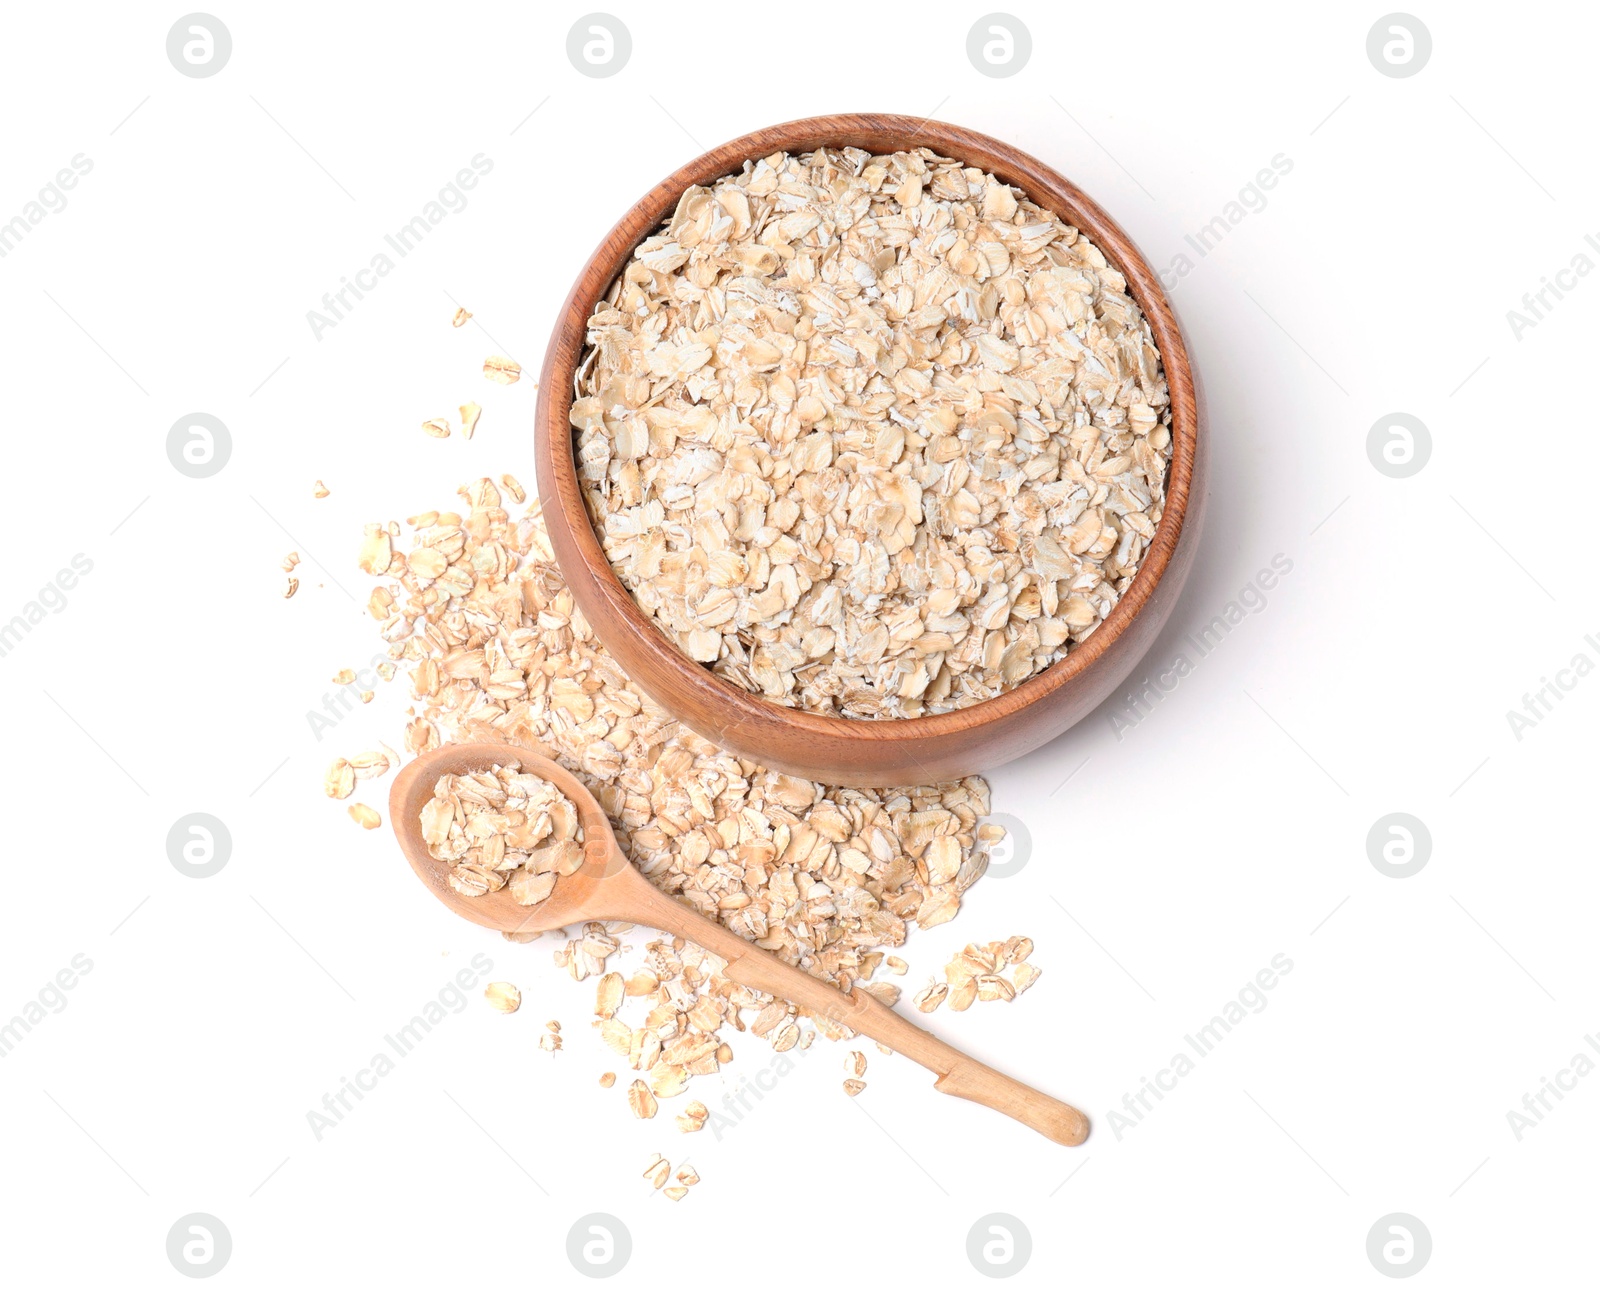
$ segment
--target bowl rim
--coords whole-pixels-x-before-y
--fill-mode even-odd
[[[1191,509],[1201,420],[1188,348],[1158,275],[1130,237],[1103,208],[1066,177],[1014,145],[952,123],[900,114],[844,113],[786,121],[736,137],[683,164],[631,205],[586,259],[559,312],[542,367],[535,426],[538,465],[552,467],[555,487],[548,491],[540,473],[541,509],[560,513],[586,567],[634,644],[664,661],[664,666],[717,705],[724,735],[748,724],[780,723],[799,734],[831,739],[890,743],[949,737],[1001,722],[1070,685],[1092,669],[1150,602],[1171,562]],[[859,147],[876,154],[920,147],[983,168],[1089,237],[1127,282],[1129,291],[1148,321],[1167,376],[1173,448],[1163,517],[1129,588],[1093,633],[1066,656],[1001,694],[945,712],[909,718],[858,719],[804,710],[746,690],[686,655],[644,611],[619,579],[604,551],[582,494],[570,421],[574,375],[583,359],[587,321],[640,244],[671,216],[684,189],[738,173],[747,160],[822,147]],[[579,334],[564,363],[562,341],[572,329]]]

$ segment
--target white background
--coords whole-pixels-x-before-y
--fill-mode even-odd
[[[1372,1223],[1397,1210],[1423,1220],[1434,1246],[1417,1288],[1558,1287],[1590,1282],[1600,1075],[1586,1078],[1519,1142],[1506,1115],[1600,1033],[1593,918],[1594,674],[1518,741],[1505,716],[1600,634],[1585,497],[1594,478],[1595,277],[1517,339],[1505,316],[1599,234],[1590,61],[1600,23],[1572,7],[1432,6],[1432,61],[1410,79],[1379,76],[1364,53],[1378,5],[1018,5],[1034,54],[1013,78],[980,77],[964,55],[977,6],[614,6],[633,34],[632,62],[609,81],[578,76],[564,54],[577,7],[229,5],[232,60],[209,80],[179,76],[164,53],[177,6],[11,7],[0,46],[1,222],[82,152],[94,169],[0,264],[9,486],[0,621],[18,612],[79,552],[94,570],[5,658],[8,877],[0,937],[0,1021],[83,952],[94,968],[0,1064],[0,1268],[12,1288],[188,1288],[164,1254],[172,1222],[197,1210],[224,1220],[234,1253],[211,1287],[574,1287],[566,1230],[588,1211],[621,1218],[634,1244],[617,1289],[712,1279],[799,1288],[841,1278],[987,1288],[964,1254],[968,1227],[988,1212],[1020,1218],[1034,1247],[1013,1288],[1386,1288],[1365,1252]],[[304,715],[378,648],[353,557],[362,522],[451,505],[459,482],[511,469],[531,485],[532,384],[490,386],[478,366],[498,350],[536,371],[554,312],[584,256],[632,199],[703,148],[767,123],[840,109],[935,114],[1028,148],[1096,196],[1162,268],[1277,153],[1294,169],[1173,291],[1209,401],[1213,475],[1205,540],[1194,579],[1149,667],[1161,668],[1278,553],[1294,565],[1254,613],[1120,741],[1105,709],[1033,757],[993,773],[995,807],[1029,824],[1035,849],[1020,874],[979,883],[954,923],[912,937],[913,988],[965,942],[1031,934],[1045,976],[1024,1000],[931,1017],[939,1034],[1088,1111],[1096,1134],[1076,1151],[934,1091],[924,1071],[874,1052],[861,1098],[841,1094],[843,1048],[823,1043],[721,1139],[635,1119],[594,1079],[615,1060],[585,1028],[593,992],[557,976],[548,941],[520,948],[457,921],[417,889],[387,831],[359,832],[318,785],[328,757],[399,737],[401,683],[317,741]],[[319,1143],[305,1116],[479,951],[526,994],[509,1019],[473,998]],[[305,316],[479,152],[494,164],[469,201],[320,341]],[[1200,1067],[1120,1138],[1108,1115],[1279,952],[1295,968]],[[233,457],[213,479],[185,479],[166,460],[167,429],[194,410],[227,423]],[[232,860],[214,879],[183,877],[166,859],[168,827],[195,810],[228,823]],[[1420,474],[1390,480],[1368,463],[1368,428],[1394,410],[1423,419],[1434,449]],[[1425,821],[1434,852],[1414,878],[1382,876],[1366,856],[1368,828],[1395,810]],[[638,1178],[652,1151],[693,1160],[705,1180],[675,1206]],[[417,426],[474,398],[486,408],[476,440],[428,440]],[[772,1059],[748,1037],[707,1103]],[[282,601],[280,559],[303,555],[299,596]],[[566,1023],[565,1052],[535,1049],[545,1019]]]

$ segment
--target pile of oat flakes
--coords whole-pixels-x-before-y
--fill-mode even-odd
[[[652,882],[735,932],[846,991],[857,985],[891,1006],[901,990],[875,978],[881,968],[904,975],[906,962],[885,952],[903,944],[911,927],[947,923],[987,864],[987,851],[1004,829],[981,821],[989,809],[988,786],[977,776],[937,787],[872,790],[831,787],[759,768],[683,728],[640,693],[602,648],[575,607],[550,549],[537,500],[516,518],[507,506],[526,501],[520,484],[506,476],[462,487],[460,510],[425,512],[406,522],[368,525],[361,546],[361,568],[380,579],[366,604],[415,698],[404,744],[414,754],[448,742],[505,740],[561,762],[594,791],[625,853]],[[715,1073],[733,1057],[729,1035],[750,1031],[781,1051],[850,1032],[721,977],[721,959],[679,938],[653,937],[621,972],[627,925],[590,923],[555,952],[555,962],[575,979],[596,980],[595,1027],[602,1041],[638,1075],[625,1088],[634,1114],[653,1118],[659,1101],[684,1094],[693,1078]],[[385,749],[334,764],[325,789],[343,799],[357,780],[397,767],[401,756]],[[691,1100],[676,1119],[686,1132],[705,1126],[706,1106]],[[866,1062],[857,1054],[846,1089],[854,1095]],[[436,834],[450,838],[442,811]]]

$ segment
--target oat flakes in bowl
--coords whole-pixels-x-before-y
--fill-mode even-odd
[[[858,719],[909,718],[952,710],[1000,694],[1051,665],[1097,630],[1128,586],[1161,517],[1171,440],[1166,379],[1149,327],[1118,273],[1088,238],[992,175],[922,148],[878,157],[858,148],[770,155],[711,185],[689,187],[665,227],[642,243],[591,318],[572,411],[580,478],[607,557],[625,588],[683,652],[736,684],[781,704]]]
[[[713,739],[795,773],[860,784],[956,775],[1015,757],[1061,731],[1106,697],[1159,630],[1192,559],[1199,417],[1185,346],[1155,274],[1117,226],[1074,186],[1023,153],[958,127],[871,115],[792,122],[715,149],[655,188],[601,245],[573,291],[546,360],[538,418],[540,483],[553,544],[579,603],[608,647],[657,702]]]

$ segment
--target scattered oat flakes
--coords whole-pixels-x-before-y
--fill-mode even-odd
[[[663,1099],[683,1093],[690,1075],[687,1065],[660,1060],[651,1067],[648,1078],[653,1094]]]
[[[298,552],[289,552],[282,563],[282,568],[286,573],[291,572],[297,567],[300,562],[300,557]]]
[[[603,1072],[599,1079],[599,1084],[604,1088],[609,1089],[614,1083],[617,1075],[613,1072]]]
[[[324,784],[325,793],[329,798],[346,799],[352,793],[356,779],[354,769],[348,761],[342,758],[336,758],[325,773]]]
[[[884,1005],[892,1007],[897,1003],[901,991],[898,986],[882,982],[873,982],[865,985],[865,991]]]
[[[702,1129],[709,1117],[709,1110],[703,1102],[697,1100],[689,1102],[681,1113],[676,1116],[676,1121],[681,1131],[687,1133],[696,1132]]]
[[[655,1117],[658,1107],[656,1098],[644,1081],[636,1079],[631,1085],[628,1092],[628,1103],[635,1116],[642,1119]]]
[[[381,575],[389,570],[392,558],[390,536],[384,527],[373,523],[366,526],[358,558],[359,567],[368,574]]]
[[[464,325],[473,315],[464,308],[458,306],[451,320],[453,327],[458,328]]]
[[[362,752],[348,760],[357,780],[372,779],[386,774],[393,765],[397,766],[398,758],[391,759],[390,754],[386,749]]]
[[[863,1076],[867,1067],[867,1060],[865,1054],[859,1051],[851,1051],[846,1061],[846,1070],[858,1078]]]
[[[298,590],[301,582],[296,578],[291,577],[287,581],[286,589],[283,595],[285,599],[292,598]]]
[[[330,493],[328,488],[320,479],[315,482],[313,493],[314,498],[320,499],[328,497]]]
[[[600,1021],[599,1030],[602,1041],[616,1053],[626,1058],[633,1058],[635,1051],[635,1033],[633,1028],[624,1021],[612,1019]]]
[[[526,493],[517,478],[508,473],[500,476],[500,484],[518,505],[526,501]]]
[[[848,1078],[843,1083],[843,1089],[847,1095],[853,1097],[859,1094],[866,1086],[865,1082],[855,1078]]]
[[[699,1173],[691,1166],[685,1163],[676,1174],[677,1185],[667,1186],[667,1181],[673,1178],[671,1164],[666,1158],[657,1154],[652,1159],[642,1174],[643,1178],[649,1181],[653,1189],[661,1190],[666,1197],[674,1201],[679,1201],[686,1196],[690,1187],[699,1182]]]
[[[422,428],[426,434],[434,438],[448,438],[452,432],[447,419],[431,419],[422,423]]]
[[[333,676],[331,680],[335,685],[344,686],[349,684],[355,681],[355,672],[350,669],[346,668],[340,670]]]
[[[486,986],[484,995],[489,1004],[496,1010],[505,1014],[515,1013],[521,1006],[522,996],[519,988],[509,982],[495,981]]]
[[[364,829],[370,830],[375,829],[381,825],[381,817],[377,811],[362,803],[356,803],[349,807],[348,812],[351,818]]]
[[[469,402],[459,407],[463,436],[469,440],[473,437],[481,412],[481,406],[474,402]]]
[[[1015,989],[1009,981],[997,975],[983,975],[976,978],[979,1000],[1013,1000],[1015,995]]]
[[[517,382],[521,375],[521,366],[514,361],[504,356],[492,356],[485,360],[483,368],[484,374],[488,379],[497,383],[508,385]]]
[[[913,999],[919,1010],[932,1011],[948,997],[952,1011],[968,1009],[974,1001],[1013,1000],[1037,981],[1042,971],[1025,960],[1034,950],[1033,939],[1023,936],[1014,936],[1006,940],[984,944],[969,944],[946,965],[946,982],[932,983],[917,993]],[[1011,966],[1011,976],[1008,980],[1000,972]]]

